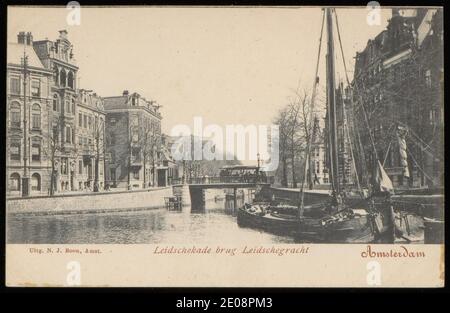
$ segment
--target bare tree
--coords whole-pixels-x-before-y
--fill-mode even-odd
[[[64,147],[62,143],[64,139],[61,135],[64,125],[65,127],[64,116],[59,116],[55,119],[53,119],[52,128],[49,133],[46,137],[48,143],[43,150],[43,152],[47,157],[50,161],[51,166],[50,181],[50,188],[49,192],[50,196],[54,195],[56,188],[57,162],[62,155],[60,154],[64,151]],[[79,151],[74,143],[74,148],[70,152],[70,157],[75,158],[78,156]],[[73,139],[73,136],[70,137]],[[69,164],[66,165],[69,166]]]
[[[301,92],[298,89],[294,91],[294,97],[290,99],[289,103],[279,111],[278,115],[275,120],[275,124],[279,126],[280,139],[279,143],[280,151],[280,156],[282,167],[282,174],[281,185],[285,187],[288,185],[288,172],[289,160],[291,165],[292,185],[293,188],[297,188],[298,176],[300,164],[306,160],[301,156],[305,149],[310,136],[308,127],[309,111],[309,105],[308,94],[305,90]]]
[[[151,161],[152,169],[152,183],[154,187],[155,183],[155,179],[156,175],[155,171],[158,152],[160,151],[161,139],[160,135],[153,126],[147,123],[143,125],[142,131],[142,135],[139,141],[141,149],[142,149],[143,163],[144,178],[143,187],[146,188],[148,183],[147,182],[146,172],[147,166],[147,162]]]
[[[280,138],[279,143],[279,150],[282,168],[281,186],[287,187],[288,183],[287,174],[288,147],[288,140],[289,134],[288,129],[289,111],[287,107],[283,107],[278,113],[277,117],[275,118],[274,123],[279,126],[279,134]]]
[[[95,160],[94,188],[93,189],[94,193],[99,191],[99,169],[100,161],[104,156],[106,151],[105,142],[105,122],[103,118],[99,118],[94,124],[93,134],[94,142],[92,147],[94,152]]]

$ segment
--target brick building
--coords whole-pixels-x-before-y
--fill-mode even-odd
[[[366,160],[369,176],[372,171],[375,154],[372,149],[366,119],[370,127],[379,159],[396,187],[413,187],[439,185],[443,182],[443,70],[443,13],[441,9],[421,9],[403,10],[393,9],[387,28],[373,39],[368,41],[366,48],[356,55],[356,60],[353,84],[354,122],[361,137],[360,143],[364,149],[360,149],[358,157],[362,157],[361,150],[365,151],[363,156]],[[406,129],[407,163],[409,177],[405,176],[397,140],[397,131],[401,127]],[[359,174],[364,174],[363,165]]]
[[[121,96],[109,97],[104,97],[104,107],[107,114],[106,119],[106,131],[107,153],[108,159],[106,167],[106,177],[107,183],[113,187],[126,188],[140,188],[167,184],[167,168],[158,167],[159,162],[161,139],[161,121],[162,117],[158,106],[152,101],[148,101],[137,93],[130,93],[125,90]]]
[[[25,146],[28,155],[27,166],[29,170],[31,194],[52,194],[57,192],[102,189],[104,184],[104,149],[97,149],[97,146],[104,146],[104,124],[105,115],[101,98],[95,94],[84,90],[78,90],[76,85],[78,68],[73,53],[73,48],[67,36],[67,31],[62,30],[55,41],[46,40],[34,41],[31,33],[19,32],[17,43],[8,43],[8,104],[8,126],[7,144],[9,158],[7,168],[9,180],[7,195],[19,195],[22,188],[23,164],[23,154]],[[28,72],[26,82],[26,93],[27,105],[26,109],[27,133],[23,134],[23,57],[24,51],[28,58]],[[28,145],[23,143],[26,134]]]
[[[55,41],[51,41],[47,39],[33,42],[34,50],[45,67],[53,72],[53,79],[50,92],[51,92],[52,104],[49,114],[50,117],[52,144],[49,148],[50,154],[54,156],[49,159],[54,169],[52,175],[54,181],[53,190],[58,192],[65,191],[76,190],[75,178],[76,172],[76,163],[77,155],[75,139],[76,113],[76,80],[78,69],[74,58],[72,45],[68,39],[66,30],[59,31],[59,38]]]
[[[106,115],[103,104],[103,99],[95,93],[89,90],[80,89],[77,93],[77,123],[75,127],[76,131],[77,151],[77,161],[76,159],[77,171],[75,175],[77,190],[100,190],[104,189],[105,171],[105,163],[104,156],[106,148],[105,133],[105,121]]]
[[[50,171],[48,160],[49,133],[51,132],[51,117],[49,113],[52,103],[52,94],[51,89],[53,72],[43,65],[33,48],[33,39],[31,33],[20,32],[17,43],[8,43],[7,48],[8,59],[7,64],[7,123],[6,150],[7,154],[6,161],[6,173],[8,181],[7,194],[11,196],[20,196],[23,187],[24,163],[26,162],[28,180],[26,181],[30,194],[47,193],[50,187],[49,175]],[[25,53],[28,61],[27,73],[24,87],[24,72],[23,59]],[[25,131],[28,143],[24,144]],[[24,116],[27,123],[24,128]],[[24,161],[25,148],[27,157]]]

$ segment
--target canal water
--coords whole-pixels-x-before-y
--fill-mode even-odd
[[[267,233],[247,228],[240,228],[237,224],[232,201],[225,200],[213,201],[206,201],[206,209],[202,212],[192,213],[190,207],[184,207],[182,211],[169,211],[164,208],[130,212],[103,213],[60,215],[8,216],[7,225],[7,243],[45,244],[155,244],[159,243],[172,244],[212,243],[217,244],[255,244],[288,243],[294,242],[291,238],[277,236]]]

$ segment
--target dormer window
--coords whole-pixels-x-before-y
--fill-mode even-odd
[[[136,100],[134,96],[132,99],[132,106],[135,106],[136,104]]]

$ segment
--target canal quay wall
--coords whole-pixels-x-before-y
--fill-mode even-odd
[[[83,194],[72,194],[48,196],[41,196],[22,198],[10,198],[6,200],[6,211],[10,214],[39,214],[43,215],[56,214],[68,214],[130,211],[161,208],[165,208],[165,197],[169,197],[173,196],[173,190],[171,186],[167,187],[155,188],[142,190],[122,191],[114,191]]]

